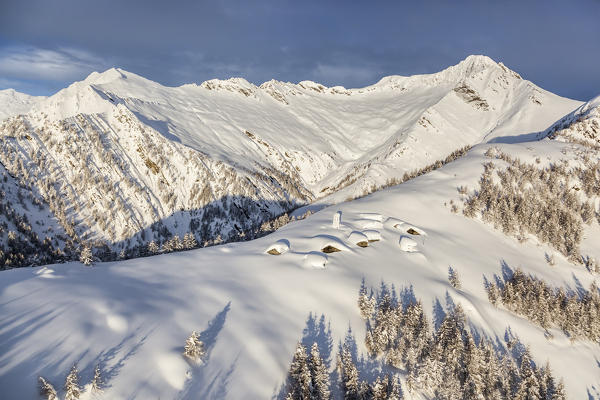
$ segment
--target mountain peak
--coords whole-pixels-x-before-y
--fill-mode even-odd
[[[479,65],[496,66],[499,64],[491,58],[485,55],[469,55],[463,60],[458,64],[462,64],[469,65]]]
[[[102,84],[112,82],[119,79],[127,79],[128,72],[118,68],[114,67],[100,73],[96,71],[93,72],[85,78],[84,82],[91,84]]]
[[[465,59],[461,61],[457,64],[449,68],[453,70],[459,71],[463,74],[468,76],[484,71],[497,68],[501,68],[500,64],[496,62],[488,56],[482,55],[468,55]]]

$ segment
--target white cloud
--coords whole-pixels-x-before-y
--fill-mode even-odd
[[[0,55],[0,75],[17,79],[26,80],[71,81],[81,78],[86,75],[95,70],[102,70],[107,69],[107,65],[105,61],[85,51],[69,48],[61,48],[57,50],[50,50],[32,47],[9,47],[1,50]]]

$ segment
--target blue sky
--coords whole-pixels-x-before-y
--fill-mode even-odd
[[[0,89],[11,87],[27,93],[48,95],[95,70],[100,71],[117,66],[169,86],[239,75],[257,84],[273,78],[293,82],[309,79],[329,85],[356,87],[372,84],[384,76],[435,72],[458,62],[470,54],[484,54],[504,63],[541,87],[567,97],[585,100],[600,94],[600,0],[576,1],[475,1],[471,2],[331,1],[248,1],[244,1],[60,0],[0,0]]]

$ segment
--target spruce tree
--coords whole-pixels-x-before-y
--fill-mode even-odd
[[[383,379],[379,375],[372,387],[372,400],[385,400],[388,398],[389,380],[388,376],[386,374]]]
[[[366,320],[370,318],[374,312],[375,304],[375,300],[372,294],[370,295],[368,294],[364,278],[363,278],[359,292],[358,304],[360,312],[362,318]]]
[[[564,387],[564,383],[562,379],[561,379],[554,392],[552,395],[551,400],[565,400],[566,396]]]
[[[457,271],[451,267],[449,267],[448,276],[449,283],[455,288],[457,289],[461,289],[461,282]]]
[[[311,400],[312,386],[311,372],[308,365],[308,359],[305,347],[300,343],[298,343],[290,368],[288,374],[288,383],[286,399],[297,400]]]
[[[329,400],[331,396],[329,384],[329,375],[327,369],[321,356],[319,350],[317,343],[313,343],[311,350],[309,361],[309,366],[312,383],[312,395],[311,399],[316,400]]]
[[[338,366],[340,378],[340,386],[345,400],[360,400],[360,384],[358,372],[348,345],[345,343],[342,347],[342,351],[338,361]]]
[[[91,388],[92,392],[99,393],[103,392],[102,391],[103,383],[100,369],[98,365],[96,365],[94,371],[94,376],[91,384]]]
[[[205,354],[204,343],[200,341],[196,332],[197,331],[193,331],[186,341],[183,354],[188,358],[193,361],[201,361]]]
[[[78,371],[76,365],[73,365],[70,372],[66,378],[65,385],[64,384],[65,392],[65,400],[78,400],[81,394],[81,389],[79,385],[79,380]]]
[[[540,387],[538,379],[533,368],[528,348],[526,349],[521,358],[520,379],[520,384],[514,400],[542,400],[540,397]]]
[[[149,254],[155,254],[159,253],[160,249],[156,241],[152,240],[148,245],[148,247],[147,249]]]
[[[80,262],[87,266],[89,266],[93,264],[93,257],[91,249],[92,248],[88,245],[84,245],[81,250],[80,252],[80,256],[79,258]]]
[[[183,242],[184,248],[188,249],[192,249],[198,246],[198,244],[194,234],[190,232],[189,232],[184,235],[184,240]]]
[[[58,400],[58,396],[56,391],[52,384],[45,380],[43,377],[39,377],[40,389],[40,393],[45,399],[46,400]]]
[[[483,367],[480,350],[476,344],[470,332],[466,332],[466,344],[464,352],[466,376],[463,389],[464,393],[464,400],[475,400],[483,398],[484,386],[482,375]]]

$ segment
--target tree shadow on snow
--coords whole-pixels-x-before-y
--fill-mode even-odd
[[[114,361],[121,352],[127,343],[133,340],[137,340],[137,332],[132,333],[123,339],[120,343],[99,355],[97,364],[101,372],[104,387],[107,388],[111,386],[110,382],[119,374],[120,370],[124,367],[127,360],[137,353],[153,330],[153,329],[143,336],[143,337],[115,362]],[[93,375],[93,371],[96,365],[90,365],[86,368],[92,371],[89,375]],[[110,364],[113,365],[109,368],[105,367]]]
[[[433,308],[433,313],[432,311],[434,328],[437,331],[446,317],[446,312],[443,307],[439,299],[439,298],[436,297],[434,301]]]
[[[331,355],[333,348],[333,342],[330,324],[325,322],[325,315],[323,314],[317,319],[317,315],[311,312],[306,321],[306,325],[303,331],[301,342],[306,348],[309,353],[313,343],[317,343],[321,357],[322,357],[327,368],[329,369],[331,365]]]
[[[206,353],[205,357],[205,361],[208,361],[210,357],[210,354],[216,343],[217,338],[224,326],[228,312],[230,311],[231,303],[232,302],[228,302],[226,306],[218,313],[213,318],[208,324],[207,328],[199,334],[199,338],[204,344]]]
[[[229,367],[218,371],[211,376],[207,368],[210,362],[210,358],[212,351],[216,345],[217,339],[225,324],[228,313],[231,307],[231,302],[228,302],[225,307],[210,320],[206,329],[199,333],[199,339],[204,343],[205,353],[201,365],[189,362],[190,368],[190,376],[183,389],[178,396],[179,399],[221,399],[226,397],[227,391],[231,376],[234,373],[237,362],[239,356],[233,361]],[[180,352],[183,353],[183,348],[179,348]]]
[[[587,388],[587,390],[588,400],[600,400],[600,387],[596,387],[595,385],[591,385],[593,386]]]
[[[324,314],[317,316],[317,314],[310,312],[307,318],[300,342],[306,349],[308,355],[310,355],[312,345],[316,343],[323,361],[330,373],[330,381],[337,381],[337,370],[330,371],[333,366],[332,353],[334,348],[330,322],[326,322],[326,318]],[[272,399],[283,400],[285,399],[288,380],[287,376],[283,383],[275,388]],[[293,357],[293,353],[290,359],[290,364]],[[354,348],[356,348],[356,344],[354,341]]]

